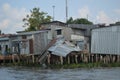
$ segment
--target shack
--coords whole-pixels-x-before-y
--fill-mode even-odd
[[[106,58],[104,57],[106,57],[108,61],[118,61],[119,63],[120,53],[120,26],[108,26],[110,27],[105,27],[93,29],[92,31],[91,46],[91,54],[94,54],[92,55],[96,54],[96,59]]]
[[[19,54],[31,54],[38,55],[42,53],[43,49],[47,46],[48,42],[48,30],[40,30],[42,31],[38,31],[24,32],[18,32],[17,37],[14,41],[13,39],[14,46],[13,47],[13,53],[17,51]]]
[[[55,37],[53,38],[59,37],[63,37],[67,40],[73,42],[71,43],[78,45],[76,46],[80,46],[78,47],[82,49],[82,50],[87,49],[89,51],[90,42],[91,38],[91,29],[98,27],[97,25],[93,25],[81,24],[66,24],[62,22],[58,21],[52,21],[54,22],[44,23],[39,27],[45,29],[50,29],[51,30],[50,34],[52,34],[49,36],[53,36],[51,38]]]
[[[13,41],[16,37],[16,35],[14,34],[1,34],[0,37],[0,54],[5,55],[12,54],[12,48],[13,44],[12,39]]]
[[[80,56],[84,54],[81,53],[81,49],[77,46],[68,41],[64,39],[57,39],[56,43],[48,49],[49,53],[47,58],[48,64],[64,64],[68,63],[66,64],[74,63],[78,63],[82,62],[83,58],[82,60],[83,56]]]

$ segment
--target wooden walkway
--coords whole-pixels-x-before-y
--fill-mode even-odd
[[[12,60],[12,55],[8,55],[6,56],[0,55],[0,60]]]

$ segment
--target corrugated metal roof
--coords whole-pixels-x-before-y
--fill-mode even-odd
[[[103,27],[93,29],[92,32],[95,31],[103,31],[101,32],[106,31],[104,32],[108,31],[111,31],[115,32],[116,31],[120,32],[120,25],[116,26]]]
[[[85,24],[70,24],[67,26],[71,28],[84,29],[92,29],[98,27],[97,25],[93,25]]]
[[[49,31],[47,30],[39,30],[41,31],[36,31],[24,32],[18,33],[18,35],[28,35],[40,33]]]
[[[65,39],[59,39],[61,40],[56,40],[58,41],[54,44],[56,45],[54,45],[48,49],[48,50],[52,52],[52,54],[65,57],[71,52],[74,51],[80,51],[80,49],[76,47],[76,46],[69,42],[64,40]]]
[[[28,41],[30,39],[15,39],[11,41],[15,42],[19,42],[24,41]]]
[[[3,37],[5,38],[0,38],[0,41],[6,41],[10,39],[7,37]]]

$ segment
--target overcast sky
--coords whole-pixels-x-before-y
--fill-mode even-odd
[[[26,15],[26,14],[30,13],[30,9],[33,9],[35,7],[39,7],[41,11],[47,12],[49,15],[53,16],[53,9],[52,7],[54,4],[55,8],[55,20],[56,20],[60,21],[65,22],[65,0],[0,0],[0,29],[5,33],[15,33],[17,31],[21,31],[25,29],[22,27],[24,23],[23,24],[22,20]],[[113,23],[117,21],[120,21],[120,0],[68,0],[68,17],[79,18],[87,18],[87,14],[89,20],[96,24],[99,23],[107,23],[105,24]]]

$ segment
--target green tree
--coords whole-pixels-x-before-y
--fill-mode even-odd
[[[74,20],[72,19],[74,18],[70,17],[67,22],[69,24],[94,24],[92,22],[84,18],[78,18]]]
[[[23,18],[24,25],[22,26],[25,27],[29,27],[25,30],[28,31],[34,31],[40,29],[40,24],[42,23],[51,22],[52,17],[48,15],[46,15],[48,14],[42,11],[41,12],[39,8],[32,8],[34,9],[30,10],[31,14],[29,15],[28,13],[25,18]]]
[[[119,21],[114,24],[119,25],[120,25],[120,21]]]
[[[67,23],[72,24],[73,22],[73,18],[71,16],[67,21]]]

